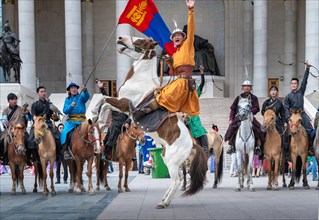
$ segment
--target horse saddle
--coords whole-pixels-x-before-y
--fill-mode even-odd
[[[135,121],[138,127],[147,132],[155,132],[161,125],[165,120],[166,118],[170,117],[170,112],[164,108],[159,107],[159,108],[151,112],[136,120]],[[137,109],[143,108],[142,107],[146,104],[144,103],[149,103],[151,100],[155,98],[154,93],[155,92],[151,92],[137,107]]]

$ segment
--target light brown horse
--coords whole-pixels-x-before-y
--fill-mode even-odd
[[[309,185],[308,184],[306,172],[306,166],[308,151],[308,138],[307,133],[305,129],[301,124],[302,120],[301,115],[301,110],[296,111],[290,110],[291,114],[291,116],[289,120],[289,123],[291,138],[290,148],[292,164],[292,175],[291,180],[289,184],[289,189],[294,189],[295,180],[295,178],[297,183],[299,182],[301,174],[301,170],[303,174],[303,187],[306,189],[310,189]]]
[[[50,163],[50,168],[51,190],[51,195],[56,195],[56,193],[54,185],[54,170],[53,170],[55,159],[56,161],[56,147],[55,140],[48,126],[45,122],[46,118],[45,115],[43,116],[34,116],[34,140],[38,145],[38,151],[40,159],[42,170],[42,175],[39,175],[40,178],[43,176],[43,194],[48,195],[49,190],[48,190],[46,181],[47,175],[47,165],[49,161]],[[40,180],[40,186],[42,183],[42,181]],[[38,171],[41,172],[41,170]]]
[[[18,124],[13,127],[10,137],[8,145],[8,153],[9,165],[11,170],[12,178],[12,187],[11,194],[14,195],[16,194],[16,187],[20,184],[22,194],[26,194],[26,191],[24,185],[24,168],[26,164],[26,149],[24,141],[24,128],[22,125]]]
[[[281,166],[283,171],[282,173],[283,177],[283,186],[286,187],[285,175],[284,168],[284,162],[286,161],[280,159],[285,159],[282,155],[282,139],[276,127],[276,114],[275,109],[268,108],[265,112],[263,118],[262,129],[266,134],[264,149],[265,161],[267,161],[269,165],[268,182],[267,190],[279,190],[278,183],[279,170],[280,166],[280,162],[282,162]]]
[[[119,174],[118,189],[118,193],[123,192],[122,185],[123,171],[123,167],[125,164],[125,172],[124,187],[126,193],[131,191],[128,186],[128,181],[129,171],[132,170],[133,164],[132,158],[136,155],[135,146],[136,148],[136,141],[138,140],[141,142],[145,141],[144,138],[144,132],[138,128],[136,124],[134,123],[129,124],[125,123],[122,127],[121,133],[117,141],[117,146],[115,150],[114,157],[112,157],[112,161],[119,162]],[[107,191],[112,189],[109,187],[106,174],[110,163],[108,160],[103,165],[103,161],[99,159],[100,155],[98,159],[97,157],[97,162],[96,166],[97,170],[97,180],[96,189],[99,190],[100,180],[103,181],[104,179],[104,186]]]
[[[87,119],[82,124],[75,128],[71,143],[71,148],[75,158],[75,160],[66,160],[69,167],[70,177],[70,183],[68,192],[74,192],[74,187],[77,182],[76,194],[80,194],[85,191],[83,184],[82,174],[83,170],[83,166],[86,160],[88,162],[87,173],[88,179],[89,177],[88,184],[88,189],[89,195],[95,195],[92,182],[92,166],[94,158],[94,153],[101,153],[101,133],[99,127],[97,123],[93,123],[91,119]]]

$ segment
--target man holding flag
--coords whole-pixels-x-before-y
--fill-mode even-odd
[[[158,93],[154,99],[147,103],[139,109],[136,109],[130,102],[130,110],[135,120],[137,120],[147,114],[161,106],[172,112],[183,112],[189,115],[194,116],[199,114],[199,102],[197,94],[195,90],[196,86],[195,80],[192,79],[192,72],[195,64],[194,57],[194,43],[195,21],[194,10],[195,0],[186,0],[186,4],[188,8],[188,31],[187,35],[180,29],[176,28],[173,32],[170,37],[174,44],[176,51],[171,58],[168,54],[165,58],[174,75],[179,77],[168,85],[162,88]],[[149,3],[153,1],[146,1]]]

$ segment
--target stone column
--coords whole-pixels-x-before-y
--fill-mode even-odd
[[[65,34],[66,56],[66,82],[67,86],[70,82],[74,82],[82,86],[83,81],[82,72],[82,44],[81,21],[81,2],[78,0],[64,0],[65,10]]]
[[[3,28],[6,21],[7,20],[9,20],[11,29],[13,32],[17,32],[16,28],[15,27],[15,0],[2,0],[2,26]]]
[[[289,1],[285,1],[284,4],[285,20],[284,43],[285,41],[284,50],[284,60],[281,61],[287,64],[295,62],[297,61],[297,1],[295,0],[291,0]],[[291,78],[296,77],[297,73],[297,65],[285,65],[284,68],[284,78],[283,85],[284,83],[283,91],[281,91],[281,94],[288,94],[290,91],[290,82]]]
[[[306,30],[305,37],[306,41],[305,46],[305,58],[309,63],[318,68],[319,68],[319,14],[318,16],[319,8],[319,2],[317,1],[310,0],[306,0],[306,7],[305,11],[306,15]],[[314,90],[319,91],[319,81],[310,75],[308,79],[308,83],[305,95],[306,95],[313,92]],[[319,75],[318,74],[314,68],[310,68],[310,71],[317,75]],[[315,106],[316,108],[319,106]]]
[[[244,40],[243,38],[244,44],[243,48],[244,54],[243,60],[244,62],[243,77],[243,81],[247,79],[251,81],[252,83],[253,79],[253,55],[252,57],[253,51],[253,6],[251,2],[249,1],[245,1],[243,2],[244,10]],[[245,67],[246,65],[248,77],[246,76],[246,72]]]
[[[89,76],[93,69],[94,65],[94,45],[93,32],[94,34],[93,25],[93,0],[81,0],[82,16],[82,50],[83,64],[82,62],[83,68],[82,67],[83,73],[83,82],[86,82]],[[94,72],[93,72],[88,82],[87,83],[87,87],[91,95],[94,93],[94,88],[95,76]]]
[[[268,84],[267,71],[267,0],[259,0],[254,2],[254,63],[253,72],[254,76],[253,78],[254,90],[254,94],[259,97],[267,97],[268,92],[267,89]]]
[[[117,53],[117,59],[116,57],[117,62],[116,66],[117,72],[117,89],[123,84],[126,74],[129,70],[131,66],[131,60],[129,57],[122,54]],[[122,24],[118,26],[116,30],[116,38],[117,40],[120,35],[130,35],[130,26],[127,24]],[[117,0],[116,3],[116,21],[118,21],[118,19],[123,11],[128,1],[124,0]]]
[[[21,76],[20,81],[23,86],[32,90],[36,90],[36,73],[35,50],[35,32],[34,9],[34,0],[29,0],[25,1],[19,1],[18,5],[19,21],[19,38],[21,39],[21,43],[19,44],[20,54],[21,60],[23,61],[21,71]]]

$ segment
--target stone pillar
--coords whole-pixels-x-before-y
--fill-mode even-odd
[[[318,16],[319,8],[319,2],[317,1],[310,0],[306,0],[306,7],[305,11],[306,15],[306,26],[305,37],[306,41],[305,46],[305,60],[306,60],[311,64],[316,67],[319,68],[319,14]],[[314,90],[319,91],[319,81],[310,75],[308,81],[308,83],[305,95],[306,95],[313,92]],[[310,71],[317,75],[319,75],[318,74],[314,68],[310,68]],[[319,106],[315,106],[316,108]]]
[[[3,28],[6,21],[7,20],[9,20],[11,29],[13,32],[17,32],[16,28],[15,27],[15,0],[2,0],[2,26]]]
[[[259,97],[267,97],[268,93],[267,88],[268,84],[267,71],[267,0],[259,0],[254,2],[254,63],[253,72],[254,76],[253,78],[254,90],[254,94]]]
[[[244,62],[243,77],[243,81],[247,79],[251,81],[252,83],[253,79],[253,55],[252,57],[253,51],[253,6],[250,1],[245,1],[243,2],[244,10],[244,40],[243,38],[244,44],[243,48],[244,54],[243,60]],[[245,67],[246,65],[248,76],[247,78],[246,73]]]
[[[296,62],[297,60],[297,1],[295,0],[291,0],[289,1],[285,1],[284,4],[285,20],[284,43],[285,41],[284,50],[284,60],[282,60],[285,64]],[[297,76],[297,65],[285,65],[284,68],[284,78],[283,85],[284,83],[283,91],[279,92],[283,95],[284,94],[288,94],[290,91],[290,82],[292,78]]]
[[[83,80],[84,84],[87,80],[89,76],[90,78],[87,83],[87,87],[91,95],[92,94],[94,93],[94,88],[95,76],[94,71],[90,77],[90,73],[93,71],[94,63],[94,45],[93,32],[94,34],[93,25],[93,0],[81,0],[82,16],[82,50],[83,64],[82,62],[83,68],[82,67],[83,73]]]
[[[21,76],[20,81],[23,86],[29,89],[34,90],[36,89],[36,73],[35,50],[35,32],[34,9],[34,0],[28,0],[26,1],[19,1],[18,5],[19,21],[19,38],[21,39],[21,43],[19,44],[20,54],[21,60],[23,61],[21,71]]]
[[[81,21],[81,2],[78,0],[64,0],[65,10],[65,34],[66,56],[66,82],[67,86],[70,82],[74,82],[82,86],[83,81],[82,72],[82,44]]]
[[[117,72],[117,89],[123,84],[126,74],[129,70],[131,66],[131,58],[122,54],[117,53],[117,59],[116,57],[117,62],[116,66]],[[130,35],[130,26],[127,24],[122,24],[118,26],[116,30],[116,38],[117,40],[120,35]],[[117,21],[124,9],[128,1],[124,0],[117,0],[116,3],[116,21]]]

